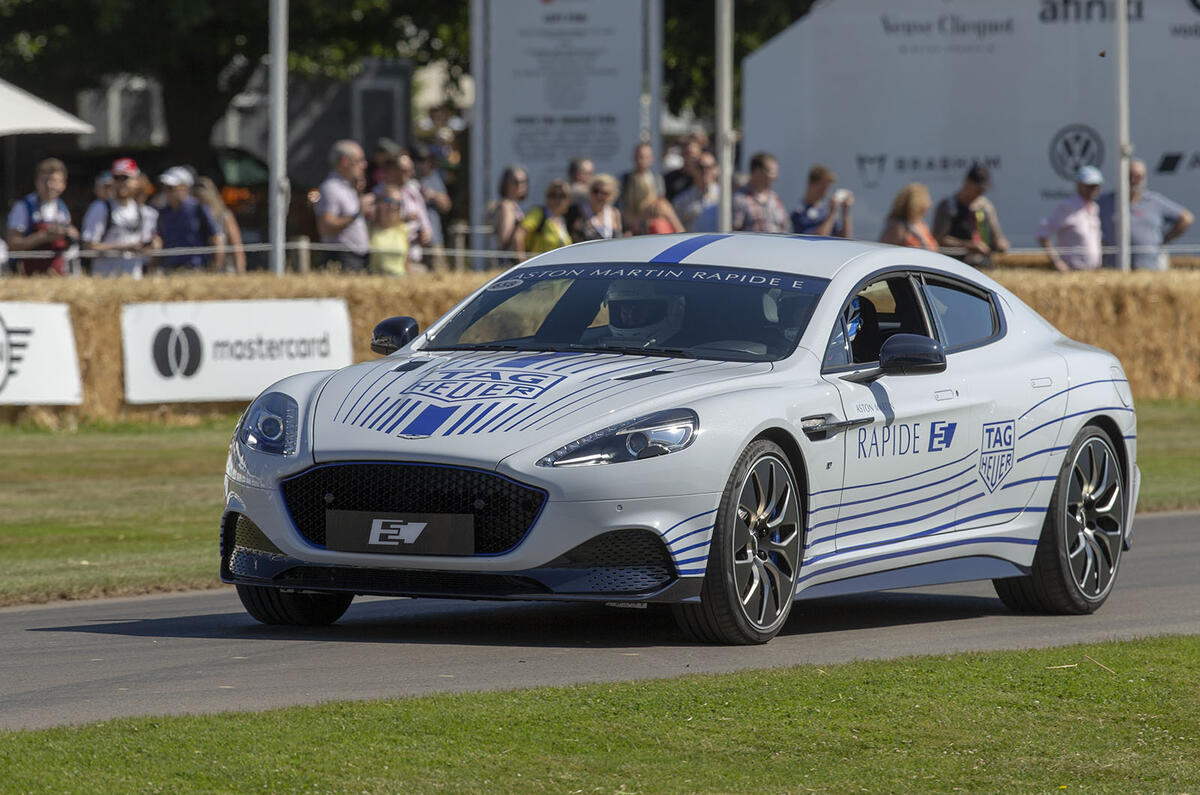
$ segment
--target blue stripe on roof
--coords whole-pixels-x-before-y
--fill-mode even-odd
[[[429,405],[419,414],[400,432],[405,435],[426,436],[433,434],[458,408],[433,405]]]
[[[672,264],[681,264],[683,259],[700,249],[712,243],[731,236],[728,234],[706,234],[685,240],[670,247],[652,259],[651,263]]]

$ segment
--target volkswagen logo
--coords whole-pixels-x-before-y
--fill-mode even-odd
[[[155,335],[153,345],[153,357],[158,372],[165,378],[176,376],[192,377],[200,367],[202,359],[202,343],[197,331],[192,325],[184,325],[178,328],[167,326],[161,327]]]
[[[1101,136],[1093,129],[1083,124],[1071,124],[1059,130],[1052,139],[1049,152],[1050,161],[1056,173],[1065,180],[1073,180],[1078,169],[1086,165],[1101,167],[1104,159],[1104,146]]]

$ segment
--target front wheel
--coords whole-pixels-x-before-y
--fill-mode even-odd
[[[700,641],[734,644],[757,644],[767,642],[780,631],[790,612],[798,578],[803,550],[802,500],[793,471],[783,450],[768,440],[758,440],[750,444],[735,463],[725,489],[717,513],[700,603],[675,605],[675,614],[682,629],[690,636]]]
[[[1123,547],[1126,528],[1126,499],[1124,474],[1118,457],[1107,435],[1098,426],[1088,425],[1079,434],[1069,449],[1052,495],[1030,575],[993,580],[997,594],[1006,605],[1015,610],[1061,614],[1082,614],[1094,612],[1106,600],[1114,585]]]
[[[259,586],[238,584],[236,589],[243,606],[252,617],[266,625],[323,626],[337,621],[346,611],[354,598],[353,593],[304,593]]]

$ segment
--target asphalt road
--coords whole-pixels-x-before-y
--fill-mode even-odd
[[[1139,517],[1133,551],[1125,557],[1114,594],[1096,615],[1065,617],[1025,616],[1007,612],[987,582],[799,602],[782,634],[763,647],[713,647],[683,642],[667,610],[606,608],[584,605],[385,599],[357,600],[339,624],[313,631],[262,626],[244,614],[233,590],[92,601],[0,610],[0,730],[89,722],[121,716],[255,710],[333,700],[676,676],[681,674],[962,651],[1025,648],[1162,634],[1200,634],[1200,512]]]

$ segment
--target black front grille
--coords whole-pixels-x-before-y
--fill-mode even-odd
[[[675,577],[675,569],[671,557],[659,536],[649,531],[629,529],[605,533],[574,548],[547,564],[546,569],[568,569],[585,571],[588,590],[600,593],[632,593],[645,592],[662,588]]]
[[[474,515],[475,554],[500,554],[515,547],[533,524],[546,499],[545,492],[488,472],[447,466],[399,463],[355,463],[318,466],[283,482],[282,489],[291,516],[301,534],[313,544],[325,546],[325,511],[331,510],[376,511],[382,513],[453,513]]]
[[[294,588],[328,589],[391,595],[433,596],[508,597],[549,593],[549,589],[537,581],[527,577],[484,573],[419,571],[298,566],[285,571],[274,578],[274,584]]]

